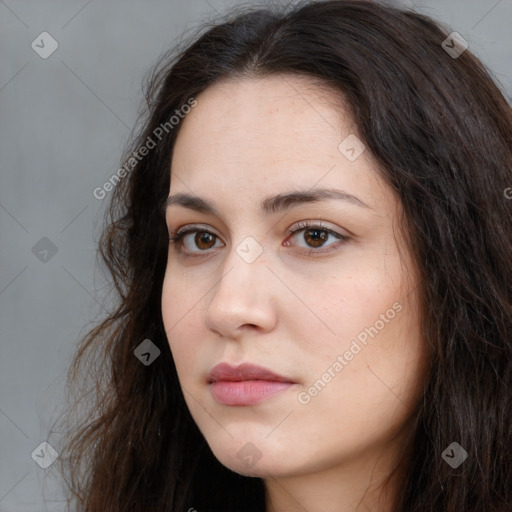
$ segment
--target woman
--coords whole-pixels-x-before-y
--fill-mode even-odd
[[[462,40],[422,15],[368,1],[336,0],[304,3],[285,9],[247,11],[211,27],[175,56],[164,58],[147,91],[148,115],[120,174],[100,247],[120,297],[118,309],[85,338],[69,377],[80,387],[79,370],[96,353],[94,407],[71,438],[66,454],[78,511],[377,511],[381,512],[508,511],[512,506],[512,305],[512,204],[505,192],[512,184],[512,121],[510,105]]]

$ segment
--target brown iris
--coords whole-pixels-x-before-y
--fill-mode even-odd
[[[212,248],[215,243],[215,235],[205,232],[197,232],[195,236],[194,240],[198,248],[206,250],[207,249]],[[205,244],[209,246],[205,247],[201,244]],[[211,245],[207,244],[211,243]]]
[[[317,229],[309,229],[304,231],[304,237],[307,243],[313,247],[319,247],[326,241],[328,237],[328,233],[326,231]]]

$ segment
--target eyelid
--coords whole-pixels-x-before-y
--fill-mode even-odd
[[[307,252],[308,255],[316,254],[320,255],[325,254],[334,250],[341,244],[346,243],[351,237],[336,230],[328,226],[324,221],[318,220],[310,220],[306,221],[299,221],[286,230],[292,237],[300,232],[310,229],[316,229],[324,231],[338,239],[338,242],[323,247],[315,248],[311,248],[301,247],[303,253]],[[181,247],[183,238],[189,234],[196,232],[206,232],[216,237],[216,241],[222,239],[209,226],[200,224],[189,224],[179,228],[174,232],[170,232],[169,240],[174,243],[177,251],[183,255],[188,257],[203,256],[208,256],[214,248],[203,251],[190,251]]]
[[[302,229],[313,228],[320,228],[339,236],[349,238],[349,236],[345,234],[337,232],[335,228],[330,228],[324,221],[318,220],[313,220],[309,221],[299,221],[286,230],[291,234]],[[174,232],[170,231],[170,237],[174,238],[182,234],[185,234],[192,231],[198,231],[203,230],[212,234],[220,238],[220,236],[213,232],[212,228],[210,226],[201,224],[188,224],[177,229]]]
[[[216,233],[214,233],[211,227],[207,225],[199,224],[188,224],[179,228],[174,232],[170,232],[170,237],[174,238],[182,234],[185,234],[192,231],[199,231],[203,230],[212,234],[220,238]]]
[[[300,221],[291,226],[287,231],[290,233],[294,233],[301,230],[308,229],[319,228],[325,231],[337,236],[349,238],[348,234],[340,233],[337,229],[332,227],[324,221],[320,220],[310,220],[306,221]]]

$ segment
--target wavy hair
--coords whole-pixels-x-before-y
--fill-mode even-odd
[[[404,476],[394,512],[503,512],[512,510],[512,204],[505,191],[512,186],[512,117],[510,105],[484,66],[468,49],[455,59],[441,46],[450,31],[423,14],[367,0],[319,0],[278,8],[244,8],[205,26],[182,48],[165,54],[149,76],[145,91],[147,106],[123,158],[131,165],[112,193],[98,250],[111,276],[116,300],[114,311],[82,339],[69,373],[69,389],[74,401],[67,440],[60,457],[74,510],[87,512],[212,511],[265,511],[263,480],[239,475],[219,464],[190,415],[183,398],[161,316],[161,293],[167,259],[168,235],[162,210],[170,185],[170,163],[180,124],[169,128],[170,116],[219,80],[269,76],[283,73],[313,77],[344,99],[350,109],[361,139],[379,164],[379,172],[401,201],[407,222],[407,242],[421,278],[421,326],[429,364],[423,394],[413,422],[407,453],[413,454],[401,463]],[[452,469],[440,455],[455,440],[470,454],[460,467]],[[149,338],[162,353],[148,368],[134,356],[134,349]],[[129,159],[157,133],[160,140],[143,158]]]

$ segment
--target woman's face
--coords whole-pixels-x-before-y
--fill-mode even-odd
[[[354,134],[356,127],[335,96],[304,77],[284,76],[219,83],[197,96],[197,105],[182,122],[173,155],[169,196],[174,199],[167,211],[167,225],[172,236],[183,227],[192,230],[176,245],[170,244],[162,298],[163,320],[185,399],[192,415],[216,457],[230,469],[246,475],[284,477],[374,464],[376,459],[391,461],[400,450],[400,434],[418,399],[424,358],[420,333],[416,275],[397,224],[402,207],[376,170],[376,165]]]

